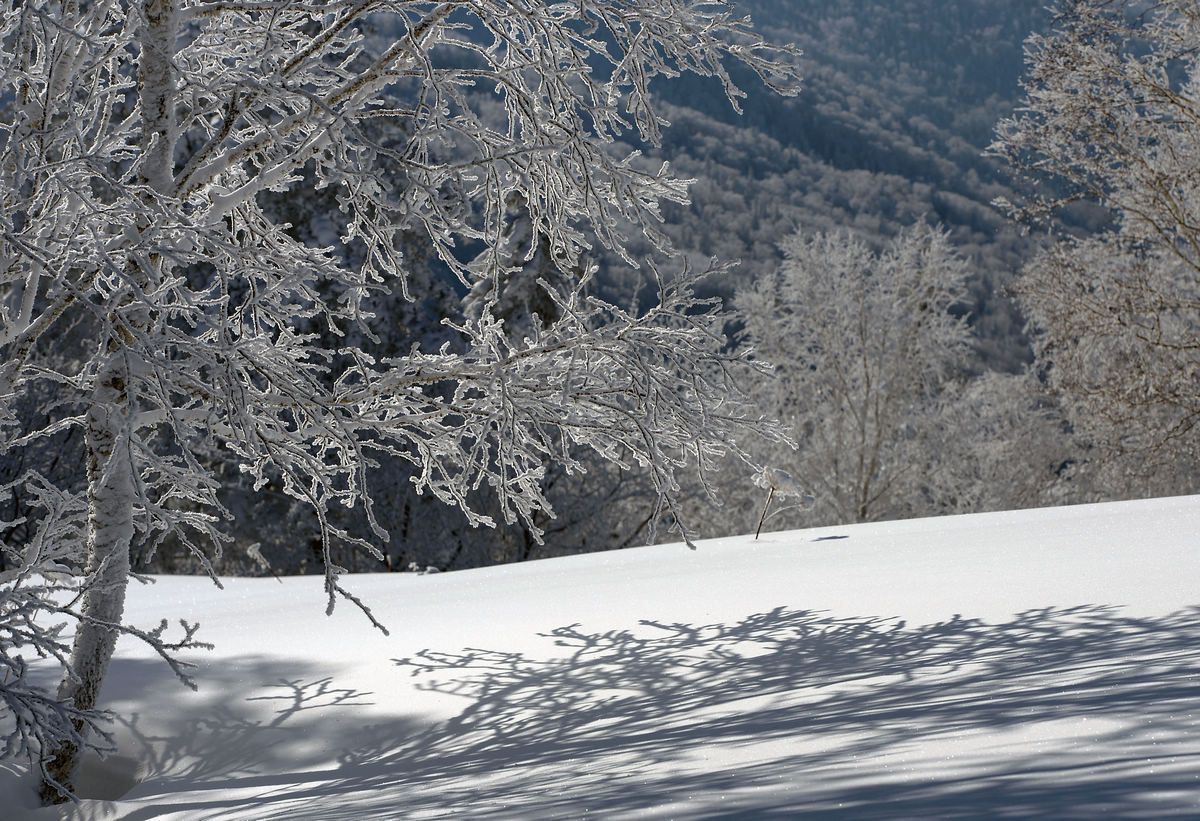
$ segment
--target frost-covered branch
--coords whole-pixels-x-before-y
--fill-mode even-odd
[[[1025,110],[1000,125],[993,150],[1024,175],[1046,183],[1010,209],[1018,219],[1035,219],[1059,213],[1081,200],[1108,213],[1110,221],[1085,239],[1065,237],[1028,266],[1016,290],[1036,330],[1035,351],[1052,387],[1110,486],[1120,486],[1131,471],[1158,483],[1164,475],[1188,475],[1178,463],[1200,459],[1200,395],[1195,382],[1200,356],[1200,7],[1184,0],[1142,4],[1074,0],[1061,4],[1054,31],[1030,39]],[[1192,485],[1158,485],[1158,493],[1183,492]],[[1155,468],[1166,460],[1173,466],[1168,473]]]
[[[57,699],[90,715],[122,622],[124,591],[133,566],[166,544],[182,547],[207,570],[232,540],[224,487],[231,474],[313,510],[330,603],[342,596],[367,609],[342,585],[336,550],[346,544],[378,555],[386,535],[373,510],[371,473],[383,461],[409,464],[414,491],[454,505],[474,523],[520,522],[538,535],[551,506],[541,482],[548,464],[581,471],[580,448],[616,465],[648,468],[663,511],[680,524],[678,472],[688,463],[706,466],[741,427],[780,436],[731,391],[733,373],[747,364],[726,352],[715,307],[694,298],[691,274],[660,284],[658,304],[629,311],[590,296],[581,277],[599,246],[633,259],[631,237],[644,237],[664,251],[659,201],[686,201],[687,182],[615,145],[630,137],[654,143],[664,124],[649,89],[653,79],[686,71],[717,77],[733,103],[739,95],[726,63],[742,63],[774,89],[795,90],[793,50],[767,45],[722,0],[462,0],[458,2],[343,0],[327,3],[220,0],[0,0],[0,447],[13,460],[70,436],[76,468],[61,488],[80,501],[62,562],[81,574],[75,640]],[[511,202],[523,203],[534,245],[547,248],[544,290],[557,307],[518,335],[486,297],[466,315],[447,311],[439,345],[389,334],[379,306],[420,301],[419,254],[473,288],[489,278],[496,293],[509,265],[498,252]],[[60,758],[47,773],[47,797],[69,785],[80,738],[58,734]],[[328,225],[315,236],[279,214],[320,208]],[[43,512],[21,526],[44,540],[54,519]],[[35,499],[39,481],[28,471],[12,491]],[[337,510],[361,512],[366,532],[346,527]],[[173,658],[159,631],[132,632]],[[481,490],[499,500],[484,512]]]
[[[84,504],[79,496],[61,491],[36,474],[23,477],[20,485],[36,496],[32,505],[42,519],[31,540],[20,550],[8,545],[0,546],[11,568],[0,573],[0,715],[6,723],[0,757],[7,759],[26,759],[40,767],[44,776],[51,777],[47,765],[50,753],[66,743],[97,749],[107,749],[112,742],[104,727],[107,715],[93,710],[81,710],[28,680],[30,661],[50,660],[67,667],[70,650],[67,618],[62,611],[63,604],[73,598],[79,579],[73,566],[70,546],[80,537],[83,526]],[[13,492],[17,485],[0,488],[5,495]],[[0,522],[0,527],[10,527],[17,522]]]

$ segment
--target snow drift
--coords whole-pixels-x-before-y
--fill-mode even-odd
[[[79,806],[33,810],[33,782],[22,771],[0,771],[0,798],[22,818],[141,819],[642,819],[1155,818],[1200,812],[1200,496],[830,528],[703,542],[698,551],[660,546],[454,573],[357,576],[347,581],[393,632],[386,638],[348,606],[324,618],[320,578],[228,579],[223,592],[201,578],[165,577],[129,593],[132,622],[154,624],[164,615],[198,620],[215,651],[197,655],[199,692],[186,691],[136,643],[120,644],[102,701],[119,714],[120,755],[87,765]]]

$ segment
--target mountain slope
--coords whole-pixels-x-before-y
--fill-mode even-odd
[[[936,0],[929,2],[742,0],[737,9],[752,14],[757,29],[777,42],[791,42],[803,48],[804,89],[798,97],[783,100],[763,90],[756,78],[735,75],[747,93],[742,117],[731,111],[716,82],[688,76],[656,86],[671,121],[660,156],[671,161],[680,175],[696,178],[692,206],[665,208],[678,247],[697,255],[743,260],[740,277],[722,286],[727,291],[779,264],[778,242],[794,230],[851,230],[877,245],[921,219],[944,225],[976,268],[971,307],[984,363],[995,368],[1015,368],[1027,355],[1020,318],[1002,290],[1032,250],[1031,242],[990,205],[997,196],[1012,196],[1006,171],[984,154],[996,122],[1019,104],[1024,40],[1049,20],[1042,0]]]

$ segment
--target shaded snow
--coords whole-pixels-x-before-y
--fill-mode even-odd
[[[385,638],[345,604],[326,619],[319,578],[226,580],[225,592],[198,578],[167,577],[129,592],[129,617],[137,625],[150,626],[163,616],[197,618],[216,651],[198,655],[200,692],[187,692],[135,643],[120,644],[103,702],[122,715],[119,758],[92,765],[84,788],[92,797],[74,808],[18,811],[16,817],[112,819],[645,819],[1151,818],[1200,815],[1200,514],[1200,497],[1182,498],[830,528],[703,542],[698,551],[662,546],[447,574],[358,576],[348,582],[393,632]],[[29,806],[28,782],[0,770],[0,798],[6,807]]]

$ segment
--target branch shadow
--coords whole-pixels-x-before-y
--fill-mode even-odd
[[[554,659],[491,650],[427,651],[395,661],[400,692],[411,686],[460,697],[464,708],[453,719],[432,723],[406,717],[363,723],[352,708],[375,698],[321,676],[309,678],[263,665],[243,680],[277,684],[270,694],[248,686],[165,736],[144,739],[154,775],[138,788],[143,805],[124,818],[154,818],[153,796],[189,792],[168,808],[197,818],[314,819],[408,818],[549,819],[597,814],[601,818],[784,819],[1017,818],[1056,819],[1196,817],[1200,801],[1200,607],[1161,618],[1134,618],[1108,606],[1029,610],[1000,625],[960,618],[912,628],[901,621],[844,618],[781,608],[728,624],[696,625],[643,621],[638,629],[593,633],[571,624],[544,634]],[[239,715],[237,703],[250,698],[278,699],[279,708],[270,721]]]

